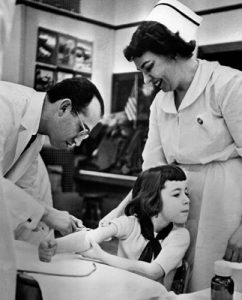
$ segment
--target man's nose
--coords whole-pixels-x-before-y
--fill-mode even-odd
[[[147,84],[151,82],[151,78],[149,74],[143,72],[143,75],[144,83]]]

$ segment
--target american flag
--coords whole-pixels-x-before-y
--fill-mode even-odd
[[[133,121],[136,122],[137,120],[137,113],[138,95],[138,74],[135,74],[134,84],[132,88],[131,92],[124,109],[125,112],[129,121]]]

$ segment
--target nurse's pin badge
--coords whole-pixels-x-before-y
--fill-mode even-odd
[[[203,124],[203,120],[199,117],[197,117],[197,121],[201,126]]]

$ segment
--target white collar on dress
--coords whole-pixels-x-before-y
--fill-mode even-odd
[[[209,62],[205,60],[202,60],[198,59],[198,67],[194,77],[188,90],[184,97],[184,98],[178,110],[178,112],[175,106],[174,96],[174,92],[169,92],[165,93],[162,91],[157,94],[163,93],[161,108],[161,109],[165,111],[163,112],[176,114],[180,111],[184,109],[194,103],[203,91],[208,83],[209,80],[215,69],[219,66],[219,62]]]

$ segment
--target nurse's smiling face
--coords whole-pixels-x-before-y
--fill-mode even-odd
[[[145,84],[146,83],[152,83],[157,90],[162,90],[166,92],[175,90],[177,86],[177,82],[176,73],[177,63],[176,59],[170,58],[166,56],[162,55],[158,55],[152,52],[148,51],[143,54],[143,55],[139,57],[135,57],[133,60],[138,70],[140,70],[143,74]]]

